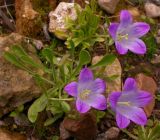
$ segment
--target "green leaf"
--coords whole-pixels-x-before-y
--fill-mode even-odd
[[[22,112],[24,109],[24,105],[20,105],[20,107],[19,105],[17,109],[15,109],[19,112]]]
[[[105,112],[96,110],[95,112],[96,116],[96,118],[97,124],[100,120],[101,119],[105,116],[106,113]]]
[[[156,52],[158,48],[158,45],[154,42],[156,42],[155,37],[151,34],[149,35],[147,36],[149,37],[146,37],[143,39],[145,43],[146,45],[147,43],[147,53],[146,54],[147,58],[151,59],[154,55]]]
[[[48,100],[45,94],[42,94],[44,95],[40,95],[42,96],[38,98],[30,107],[28,111],[28,116],[29,120],[33,123],[35,122],[38,116],[38,113],[44,110],[45,109],[48,102]]]
[[[50,110],[53,115],[54,115],[58,114],[63,113],[62,107],[61,106],[61,102],[59,101],[52,101],[50,106],[49,104],[46,109],[46,110]]]
[[[24,69],[24,67],[17,58],[17,57],[12,54],[9,52],[5,52],[4,54],[4,58],[11,63],[18,67],[22,69]]]
[[[80,53],[79,58],[79,64],[81,65],[85,65],[91,62],[91,57],[88,51],[84,50],[83,49]]]
[[[94,67],[99,67],[102,66],[100,67],[112,64],[116,58],[116,56],[111,54],[107,55],[105,55],[99,62],[94,65],[90,66],[93,68]]]
[[[70,106],[67,102],[63,101],[62,100],[61,104],[63,111],[67,113],[68,112],[71,110]]]
[[[46,120],[44,124],[44,126],[48,126],[52,124],[57,121],[57,120],[63,116],[63,113],[58,113],[60,114],[57,114],[53,117]]]
[[[51,49],[49,48],[45,48],[42,50],[42,54],[52,65],[53,61],[53,53]]]
[[[42,68],[42,66],[37,63],[31,58],[27,56],[21,56],[20,58],[23,63],[24,61],[24,64],[27,64],[36,68]]]
[[[8,115],[11,117],[16,117],[19,113],[15,111],[12,112]]]
[[[158,140],[159,137],[160,139],[160,124],[158,124],[153,128],[152,127],[151,132],[149,136],[148,140]]]
[[[59,137],[58,136],[54,136],[53,135],[52,140],[59,140]]]

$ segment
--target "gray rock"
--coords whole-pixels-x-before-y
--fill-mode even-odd
[[[61,2],[53,12],[52,10],[49,14],[50,21],[49,24],[49,30],[52,34],[53,32],[57,38],[64,40],[67,38],[68,34],[68,33],[65,23],[65,18],[68,17],[72,19],[72,20],[76,20],[77,16],[77,14],[74,6],[76,5],[73,3],[71,3]]]
[[[115,11],[117,5],[119,1],[120,0],[98,0],[98,3],[101,8],[107,12],[111,14],[113,14]]]
[[[27,102],[32,100],[34,98],[39,96],[41,92],[39,88],[35,83],[34,80],[31,75],[30,75],[25,71],[18,68],[10,63],[6,60],[4,59],[3,54],[4,52],[9,50],[12,46],[12,45],[19,44],[24,40],[23,36],[20,35],[16,33],[13,33],[8,36],[2,37],[0,37],[0,83],[0,116],[1,116],[7,113],[17,107]],[[23,44],[26,50],[28,49],[28,52],[32,58],[34,58],[35,61],[40,64],[40,62],[37,56],[36,55],[36,51],[31,49],[32,47],[28,45],[25,46],[23,41]],[[39,73],[39,72],[37,69],[36,71]]]
[[[143,7],[145,7],[146,15],[149,17],[153,18],[160,17],[160,6],[158,6],[153,3],[148,2],[144,4],[146,5]]]
[[[119,129],[116,127],[112,127],[108,129],[105,133],[105,139],[110,140],[118,140],[119,132],[120,134],[120,129]]]

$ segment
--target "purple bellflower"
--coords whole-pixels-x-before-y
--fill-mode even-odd
[[[93,74],[91,70],[87,68],[83,68],[80,73],[79,77],[79,81],[77,82],[72,82],[65,86],[64,90],[70,95],[75,97],[76,99],[76,106],[77,110],[81,113],[85,113],[90,110],[91,106],[92,107],[99,110],[105,110],[107,107],[107,102],[105,96],[102,94],[104,93],[106,89],[106,85],[104,81],[98,78],[94,80]]]
[[[145,91],[139,90],[138,89],[135,80],[132,78],[127,78],[125,82],[123,91],[121,92],[112,92],[109,96],[109,100],[111,107],[116,113],[116,121],[119,128],[125,128],[130,124],[130,120],[139,125],[144,125],[147,123],[147,119],[146,115],[144,111],[141,107],[143,107],[147,105],[152,99],[152,98],[151,94]]]
[[[147,23],[141,22],[137,22],[133,23],[133,20],[131,14],[126,10],[122,10],[120,14],[120,23],[111,23],[111,25],[109,27],[109,32],[111,36],[115,42],[115,45],[117,50],[119,54],[126,54],[128,51],[129,50],[134,53],[137,54],[145,54],[146,51],[146,47],[145,43],[141,40],[139,38],[146,34],[150,29],[150,27]]]

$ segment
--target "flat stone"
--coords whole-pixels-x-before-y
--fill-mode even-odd
[[[119,1],[120,0],[98,0],[98,3],[101,8],[107,12],[111,14],[113,14],[115,11],[117,5]]]
[[[160,17],[160,6],[154,5],[156,4],[148,2],[146,3],[145,4],[144,9],[145,7],[146,14],[148,17],[155,18]]]
[[[145,105],[144,110],[149,118],[149,116],[150,116],[152,112],[155,105],[155,96],[157,88],[157,85],[155,81],[152,77],[147,76],[142,73],[141,73],[137,75],[136,76],[136,80],[138,84],[139,89],[146,91],[148,91],[153,97],[152,101],[146,106]]]
[[[104,71],[104,76],[106,77],[110,77],[115,76],[117,77],[113,80],[109,80],[106,82],[107,88],[107,94],[108,94],[112,93],[110,92],[121,91],[121,87],[122,85],[121,80],[122,70],[121,65],[118,59],[116,57],[115,61],[110,65],[107,65]],[[92,63],[95,64],[101,60],[103,56],[95,56],[94,58],[93,56]],[[101,71],[100,68],[97,68],[97,71]]]
[[[18,133],[12,132],[9,131],[4,129],[0,128],[0,140],[27,140],[27,138],[23,135]]]
[[[4,52],[9,50],[12,46],[16,44],[20,44],[23,42],[23,44],[28,53],[35,61],[36,62],[40,64],[40,60],[39,59],[36,55],[36,52],[33,47],[29,46],[30,45],[25,46],[23,40],[24,40],[24,37],[16,33],[13,33],[8,36],[2,37],[0,37],[0,83],[0,116],[1,116],[7,113],[17,107],[27,102],[32,100],[34,98],[38,97],[41,93],[40,88],[37,86],[36,85],[32,76],[25,71],[20,69],[13,65],[11,63],[4,59],[3,54]],[[41,70],[35,70],[40,74],[41,72]]]

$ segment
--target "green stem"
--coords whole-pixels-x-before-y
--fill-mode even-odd
[[[39,77],[46,82],[52,84],[50,85],[55,85],[54,82],[51,81],[43,77]],[[33,75],[33,77],[37,77],[35,76]]]
[[[124,129],[121,129],[121,131],[125,133],[131,138],[134,140],[138,140],[138,138],[134,135],[132,134],[128,131]]]
[[[50,100],[59,101],[73,101],[75,99],[73,98],[68,98],[64,99],[60,98],[62,99],[58,98],[50,98]]]

